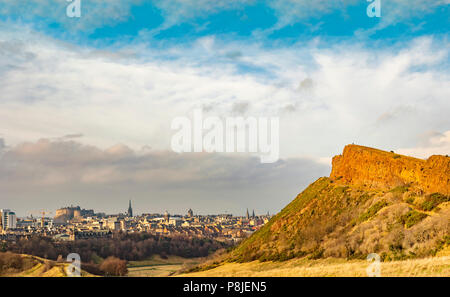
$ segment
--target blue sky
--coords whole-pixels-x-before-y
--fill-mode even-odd
[[[189,207],[200,213],[217,213],[227,211],[242,215],[247,207],[261,213],[278,211],[306,186],[319,177],[329,174],[331,157],[340,153],[346,144],[355,143],[425,158],[433,154],[448,154],[450,150],[449,0],[381,0],[381,18],[368,18],[366,11],[369,2],[362,0],[329,1],[325,0],[231,0],[225,1],[195,0],[81,0],[81,18],[68,18],[65,10],[70,3],[62,0],[0,0],[0,180],[6,198],[0,207],[14,209],[22,215],[30,208],[55,207],[78,203],[84,207],[113,212],[126,208],[131,197],[138,211],[184,212]],[[264,166],[252,155],[187,154],[175,155],[170,149],[172,118],[189,115],[199,107],[212,116],[276,116],[280,118],[280,162]]]
[[[271,1],[206,1],[202,0],[142,1],[123,1],[81,0],[81,18],[69,18],[64,14],[69,3],[64,1],[35,0],[29,1],[12,1],[4,0],[2,4],[1,20],[16,23],[29,24],[32,28],[56,38],[75,43],[88,44],[92,46],[106,46],[121,40],[138,39],[144,33],[154,41],[164,41],[178,43],[189,43],[198,38],[213,35],[228,40],[236,39],[251,42],[260,42],[267,46],[286,43],[295,43],[317,37],[334,39],[339,38],[350,38],[368,43],[381,40],[388,42],[406,40],[425,35],[446,35],[449,25],[449,6],[447,0],[425,1],[417,0],[413,1],[391,0],[381,1],[382,18],[369,18],[366,13],[369,2],[356,0],[336,1],[287,0]]]

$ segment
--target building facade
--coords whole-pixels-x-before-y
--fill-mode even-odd
[[[1,223],[1,227],[3,230],[12,229],[16,229],[17,227],[17,218],[16,213],[8,209],[1,209],[0,211]]]

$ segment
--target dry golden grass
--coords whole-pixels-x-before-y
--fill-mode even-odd
[[[315,260],[297,259],[284,262],[259,262],[257,261],[239,264],[237,263],[228,263],[211,270],[181,275],[179,276],[200,277],[367,277],[366,270],[370,262],[360,260],[353,260],[349,261],[342,259],[334,259],[330,258],[326,259]],[[443,257],[439,257],[399,261],[387,262],[381,263],[381,276],[388,277],[405,277],[450,276],[450,255]]]
[[[67,277],[66,270],[69,263],[59,263],[45,259],[35,256],[25,255],[21,255],[22,259],[34,262],[34,265],[30,268],[20,272],[4,273],[0,276],[5,277]],[[81,275],[83,277],[94,277],[96,276],[82,270]]]
[[[128,268],[128,276],[131,277],[165,277],[169,276],[173,274],[177,271],[183,268],[183,266],[181,265],[155,265],[153,266],[148,266],[138,267]]]
[[[150,258],[146,260],[140,261],[130,261],[128,264],[128,276],[133,277],[164,277],[172,275],[178,271],[192,267],[199,264],[200,262],[205,260],[204,258],[200,258],[188,259],[176,256],[170,256],[167,258],[162,258],[158,255],[155,255]]]

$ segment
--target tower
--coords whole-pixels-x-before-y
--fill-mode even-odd
[[[249,212],[247,207],[246,215],[247,221],[249,218]]]
[[[0,209],[1,225],[3,230],[11,229],[15,229],[16,228],[17,218],[15,213],[8,209]]]
[[[131,204],[131,200],[129,200],[129,205],[127,214],[129,217],[133,217],[133,212]]]
[[[188,212],[188,217],[192,218],[193,217],[193,213],[192,209],[189,209]]]
[[[164,216],[165,223],[166,221],[168,224],[170,217],[170,215],[166,209]]]
[[[253,210],[252,214],[252,218],[255,218],[255,211]]]

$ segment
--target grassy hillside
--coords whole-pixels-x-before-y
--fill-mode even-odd
[[[320,178],[299,195],[267,224],[231,252],[227,261],[233,262],[268,261],[282,261],[305,256],[311,259],[315,259],[331,257],[351,259],[364,258],[370,253],[377,253],[385,260],[401,260],[432,256],[450,244],[450,214],[449,197],[437,193],[426,195],[412,187],[404,186],[382,190],[369,189],[350,185],[342,185],[328,178]]]
[[[331,258],[326,259],[310,260],[303,258],[301,259],[295,259],[283,262],[262,262],[256,261],[245,263],[227,263],[210,270],[180,275],[178,276],[201,277],[367,277],[366,270],[369,264],[367,261],[354,259],[350,260]],[[386,277],[428,277],[435,276],[448,277],[450,274],[450,256],[440,257],[386,262],[381,263],[380,270],[381,276]]]

